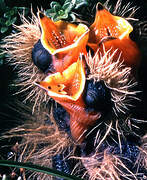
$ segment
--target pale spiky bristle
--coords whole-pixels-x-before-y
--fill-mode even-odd
[[[95,135],[94,149],[93,147],[94,151],[91,154],[87,156],[83,156],[79,157],[75,156],[69,157],[79,161],[73,170],[72,174],[79,174],[84,171],[83,177],[82,175],[81,175],[83,179],[94,180],[119,180],[124,179],[133,180],[137,180],[139,176],[140,176],[142,172],[139,172],[140,168],[144,167],[147,168],[147,149],[146,145],[147,143],[144,143],[142,148],[138,147],[136,148],[140,149],[140,153],[136,157],[136,161],[134,164],[134,168],[136,165],[136,170],[130,170],[126,161],[131,162],[133,161],[127,157],[125,157],[123,153],[122,146],[119,144],[118,148],[120,149],[120,153],[118,155],[115,150],[113,152],[113,148],[115,149],[116,146],[114,146],[107,141],[108,136],[112,136],[112,132],[113,128],[112,126],[112,122],[111,122],[105,134],[103,135],[102,135],[100,130],[98,130],[96,137]],[[107,144],[109,146],[104,146]]]
[[[140,8],[138,7],[134,6],[133,7],[131,2],[126,3],[128,4],[122,5],[122,0],[118,0],[115,6],[113,8],[112,5],[109,5],[110,0],[107,0],[104,4],[104,5],[110,12],[112,9],[112,13],[117,16],[123,17],[128,20],[132,20],[136,21],[139,19],[134,18],[136,11]]]
[[[70,145],[68,138],[68,137],[64,132],[60,132],[55,125],[50,126],[46,125],[41,125],[40,127],[34,128],[30,128],[30,129],[22,127],[16,127],[18,128],[12,130],[7,136],[10,138],[11,137],[21,137],[23,138],[22,142],[18,145],[18,149],[20,154],[19,159],[22,162],[32,162],[32,163],[47,167],[52,167],[52,157],[58,154],[62,153],[65,148],[68,148]],[[50,176],[43,174],[35,172],[31,174],[31,178],[32,176],[34,180],[35,178],[36,177],[42,179],[50,179]],[[31,126],[33,125],[32,123]],[[11,134],[13,135],[8,135]]]
[[[19,154],[19,161],[22,162],[32,162],[32,163],[47,167],[52,167],[52,157],[58,154],[62,153],[67,149],[72,146],[73,148],[73,144],[71,144],[71,140],[65,132],[59,130],[57,126],[53,117],[52,113],[48,114],[48,109],[43,109],[43,111],[37,112],[36,112],[32,115],[31,109],[27,109],[26,115],[25,113],[26,109],[24,104],[21,110],[20,108],[20,115],[23,111],[23,114],[27,119],[29,115],[30,116],[29,120],[26,124],[13,129],[5,133],[2,137],[3,138],[7,139],[14,138],[22,138],[21,142],[17,143],[17,157]],[[32,179],[36,179],[35,178],[43,180],[52,178],[51,176],[35,172],[30,174],[31,178]],[[26,172],[25,171],[24,175],[28,176]],[[47,124],[44,122],[49,121]],[[22,105],[21,102],[18,104]],[[70,153],[72,154],[72,150]]]
[[[138,92],[130,89],[135,86],[137,84],[133,78],[132,80],[131,72],[131,68],[129,67],[125,67],[122,62],[120,62],[121,53],[120,56],[117,60],[112,59],[117,51],[117,48],[112,54],[110,49],[106,52],[104,46],[104,56],[102,56],[98,48],[98,50],[94,56],[93,58],[90,53],[87,55],[86,60],[90,70],[90,74],[87,79],[93,79],[97,81],[103,80],[106,86],[110,89],[112,98],[112,102],[114,102],[114,106],[113,109],[116,115],[117,115],[118,112],[122,112],[125,113],[125,110],[128,110],[129,102],[132,98],[136,98],[135,95]]]
[[[20,26],[14,25],[15,30],[16,29],[15,33],[12,34],[4,38],[4,45],[2,46],[5,50],[5,53],[7,53],[10,55],[9,59],[20,61],[20,60],[25,63],[27,61],[31,61],[31,56],[32,48],[36,42],[40,39],[41,33],[39,27],[39,25],[38,18],[32,13],[31,23],[23,16],[25,15],[20,15],[20,16],[22,23]]]
[[[140,152],[139,158],[138,158],[136,163],[139,165],[141,165],[146,168],[144,169],[147,169],[147,134],[146,134],[140,139],[142,140],[142,144],[140,148],[139,146]]]
[[[40,108],[40,104],[44,102],[46,102],[47,104],[48,99],[46,93],[39,88],[34,85],[34,82],[42,81],[45,77],[44,73],[41,72],[38,68],[34,66],[34,64],[32,60],[32,47],[33,49],[35,43],[40,39],[41,33],[39,27],[39,25],[38,18],[32,13],[31,23],[22,15],[21,14],[22,25],[18,26],[14,26],[17,32],[14,33],[6,37],[3,41],[2,49],[3,48],[4,49],[4,53],[9,55],[8,59],[9,63],[14,65],[18,70],[18,77],[14,83],[16,83],[16,86],[20,86],[22,88],[16,93],[27,93],[25,94],[26,96],[25,101],[29,99],[30,100],[34,103],[34,106],[32,111],[34,112],[35,107],[36,107]]]
[[[133,180],[131,179],[137,180],[137,178],[136,174],[133,174],[124,164],[117,156],[118,155],[114,155],[107,152],[107,150],[103,151],[105,152],[100,153],[96,153],[92,156],[90,157],[86,157],[80,158],[87,171],[88,176],[89,174],[89,179],[92,180],[121,180],[121,177],[124,177],[129,180]]]
[[[30,127],[18,127],[15,129],[11,130],[8,134],[4,136],[4,138],[17,137],[21,137],[23,138],[21,142],[19,143],[17,147],[20,154],[19,159],[19,161],[24,162],[31,162],[34,164],[40,165],[45,167],[49,167],[52,168],[52,157],[58,154],[60,154],[64,151],[69,147],[70,147],[70,141],[67,134],[64,132],[60,132],[55,124],[53,125],[41,125],[35,128],[30,128],[35,125],[31,124],[27,126],[32,126],[29,128]],[[43,180],[52,178],[51,176],[41,173],[36,172],[32,173],[31,174],[29,178],[26,171],[24,174],[25,177],[26,175],[28,179],[35,179],[39,179]]]

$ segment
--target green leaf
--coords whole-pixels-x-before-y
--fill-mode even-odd
[[[7,18],[11,17],[10,16],[10,11],[9,11],[5,13],[4,12],[4,17]]]
[[[59,17],[58,14],[55,14],[52,18],[53,21],[58,21],[62,19],[60,15]]]
[[[58,11],[57,15],[60,16],[64,16],[65,13],[64,10],[63,11],[62,9]]]
[[[62,8],[63,9],[69,12],[71,11],[71,10],[74,6],[75,5],[71,2],[65,2]]]
[[[0,24],[1,26],[5,25],[5,21],[4,18],[0,18]]]
[[[59,5],[55,5],[53,9],[54,9],[55,12],[57,12],[61,10],[62,8],[60,4]]]
[[[47,9],[45,12],[45,13],[50,14],[55,13],[53,9]]]
[[[8,26],[12,25],[11,20],[12,19],[8,19],[5,24],[7,26]]]
[[[13,16],[14,14],[14,10],[13,9],[9,11],[10,15]]]
[[[55,8],[53,7],[58,5],[59,6],[61,6],[58,2],[52,1],[50,4],[51,8]]]
[[[58,21],[62,19],[67,19],[68,18],[68,14],[66,13],[62,14],[64,15],[55,14],[54,18],[53,16],[53,21]]]
[[[76,0],[65,0],[64,4],[69,3],[73,5],[71,6],[75,6],[76,4]]]
[[[13,7],[14,13],[15,14],[19,13],[18,12],[18,7]],[[27,9],[27,8],[26,7],[26,9]]]
[[[75,176],[73,176],[69,174],[53,169],[37,165],[35,165],[31,163],[25,163],[12,161],[4,160],[0,160],[0,165],[3,166],[12,167],[19,168],[23,168],[25,169],[34,171],[44,173],[49,175],[56,176],[62,178],[66,180],[81,180],[81,179]]]
[[[45,11],[46,16],[50,17],[51,18],[52,16],[52,19],[55,15],[56,13],[52,10],[54,9],[49,9]]]
[[[7,20],[5,24],[7,26],[9,26],[15,23],[17,19],[15,16],[14,18],[10,19]]]
[[[11,19],[11,24],[14,24],[16,22],[17,18],[18,17],[15,17]]]
[[[2,11],[3,13],[6,9],[6,5],[4,0],[0,0],[0,8]]]
[[[1,27],[1,33],[5,33],[8,29],[8,27]]]
[[[4,60],[0,59],[0,66],[3,65],[3,61]]]
[[[67,19],[68,18],[68,14],[66,13],[60,17],[62,18],[60,19]]]
[[[4,52],[3,54],[1,50],[0,52],[0,60],[4,58],[5,56]]]

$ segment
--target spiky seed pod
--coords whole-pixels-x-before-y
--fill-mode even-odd
[[[42,91],[38,87],[34,86],[33,82],[37,82],[43,79],[44,79],[44,73],[37,69],[39,68],[34,67],[34,63],[32,61],[32,50],[34,46],[40,38],[41,34],[39,26],[38,18],[32,13],[32,19],[30,23],[23,15],[21,15],[22,25],[18,26],[15,25],[16,32],[11,35],[7,36],[4,40],[4,44],[1,47],[5,49],[5,53],[9,54],[9,56],[8,60],[10,63],[15,65],[19,70],[18,71],[19,76],[14,83],[23,88],[17,93],[25,92],[26,94],[26,102],[29,98],[34,103],[33,112],[34,112],[36,106],[39,109],[41,103],[44,102],[48,101],[48,97],[46,97],[46,94]],[[114,15],[118,15],[124,17],[128,20],[134,20],[134,15],[137,9],[136,7],[131,7],[131,2],[126,5],[122,7],[122,0],[118,0],[118,1],[115,7],[113,7],[109,4],[110,0],[107,0],[104,6],[107,10],[113,9],[113,13]],[[129,14],[128,18],[125,16]]]
[[[127,159],[125,155],[123,153],[121,154],[116,154],[113,152],[109,152],[113,149],[110,148],[116,148],[111,146],[112,147],[105,148],[103,152],[97,152],[91,156],[89,157],[79,157],[83,163],[87,171],[87,175],[85,172],[85,176],[90,176],[86,179],[95,180],[123,180],[127,179],[132,180],[136,179],[135,180],[144,178],[143,171],[139,171],[137,170],[138,166],[134,164],[136,163],[130,160],[132,159]],[[131,168],[125,163],[127,162],[131,164]],[[137,161],[138,155],[135,158]],[[131,153],[133,153],[133,151],[128,152]],[[130,146],[127,150],[129,151]],[[135,147],[136,149],[138,148],[136,147]],[[138,150],[137,154],[139,152]]]
[[[50,129],[50,126],[39,126],[32,129],[32,127],[36,125],[36,121],[42,120],[43,118],[35,114],[34,115],[34,121],[31,120],[30,126],[25,128],[19,127],[12,132],[17,133],[12,136],[19,136],[19,131],[24,140],[21,143],[20,147],[22,147],[22,155],[20,156],[20,160],[25,161],[26,159],[43,165],[51,165],[51,161],[50,157],[58,153],[62,153],[62,149],[64,149],[72,144],[67,143],[67,137],[64,133],[59,131],[56,124]],[[119,113],[127,111],[127,97],[137,94],[129,89],[134,85],[131,81],[129,84],[130,78],[130,68],[126,68],[118,61],[114,63],[112,60],[113,56],[109,56],[109,51],[107,51],[105,57],[101,56],[97,56],[91,57],[91,55],[88,56],[86,61],[89,66],[90,72],[88,79],[93,79],[97,82],[103,80],[105,84],[111,91],[112,100],[114,103],[113,109],[119,118]],[[34,81],[40,81],[42,79],[42,73],[35,68],[33,62],[28,68],[28,63],[30,62],[31,52],[34,45],[38,40],[41,34],[39,34],[31,39],[30,37],[35,34],[34,32],[40,33],[38,25],[32,25],[31,31],[26,31],[31,24],[25,22],[26,27],[21,26],[22,28],[20,32],[16,36],[14,35],[8,38],[5,42],[8,49],[11,55],[12,55],[10,59],[16,59],[18,63],[15,62],[16,66],[18,64],[23,67],[19,73],[23,75],[22,76],[24,81],[24,73],[30,71],[30,73],[25,75],[27,75],[29,80],[25,85],[28,84],[30,85],[34,80],[34,77],[30,78],[33,72],[35,77],[37,74],[37,80]],[[113,180],[120,179],[121,170],[116,167],[124,167],[123,163],[122,163],[117,155],[108,154],[106,153],[101,156],[102,161],[98,163],[95,159],[99,156],[97,152],[99,146],[97,147],[93,146],[95,152],[94,156],[86,158],[79,158],[80,166],[82,162],[87,171],[86,173],[88,174],[87,179],[102,179],[106,180],[106,178]],[[99,145],[103,144],[103,141],[108,138],[108,135],[112,136],[111,132],[112,128],[112,123],[108,124],[104,122],[105,127],[108,127],[108,131],[105,136],[101,136],[101,131],[97,128],[97,133],[95,137],[95,141],[101,140],[100,141]],[[126,11],[128,5],[123,8],[120,7],[121,0],[119,0],[115,12],[121,11],[124,16]],[[47,176],[43,176],[40,174],[36,174],[36,179],[52,179]],[[131,178],[136,179],[135,175],[128,173],[123,174],[123,177]],[[115,131],[118,131],[118,136],[122,136],[123,132],[119,131],[118,125],[117,123]],[[79,164],[77,164],[79,174],[83,174],[83,170],[79,168]],[[50,132],[54,132],[55,128],[57,130],[55,134],[50,136]],[[144,159],[146,152],[144,147],[143,154],[143,159]],[[39,91],[37,87],[35,94],[38,96]],[[136,11],[133,7],[131,15]],[[31,92],[29,97],[33,97],[33,92]],[[21,58],[16,55],[20,52]],[[27,45],[27,47],[21,48],[22,46]],[[30,38],[26,42],[26,37]],[[103,59],[108,59],[107,63]],[[87,169],[87,164],[91,165]],[[126,120],[123,116],[123,122]],[[54,137],[53,141],[51,143],[52,137]],[[127,168],[126,172],[130,171]],[[25,36],[27,32],[29,35]],[[52,146],[45,146],[49,144]],[[57,147],[61,144],[60,148]],[[28,42],[32,44],[28,45]],[[110,121],[114,121],[111,118]],[[104,130],[104,125],[102,127]],[[78,158],[75,153],[76,158]],[[39,71],[40,77],[38,74]],[[109,0],[107,2],[108,5]],[[23,42],[22,44],[19,42]],[[19,47],[17,46],[19,43]],[[37,104],[39,103],[37,100]],[[31,112],[30,115],[32,117]],[[87,161],[86,163],[83,161]],[[73,146],[73,140],[72,143]],[[120,147],[121,150],[121,144]]]
[[[38,84],[38,86],[46,90],[47,94],[66,109],[66,110],[70,115],[70,119],[69,121],[71,134],[73,139],[77,142],[81,143],[83,140],[85,131],[87,131],[88,127],[95,123],[96,120],[100,118],[101,114],[100,112],[92,111],[86,112],[85,109],[85,104],[83,100],[82,95],[85,85],[85,80],[86,80],[85,76],[85,72],[83,59],[78,59],[77,62],[76,62],[71,65],[65,70],[62,73],[58,72],[48,76],[42,81]]]
[[[64,21],[60,21],[54,22],[48,17],[41,13],[38,13],[39,20],[41,28],[42,33],[41,34],[41,42],[46,50],[51,54],[53,55],[53,66],[56,71],[57,72],[61,72],[65,70],[69,66],[73,63],[76,62],[80,54],[81,53],[86,54],[86,45],[88,40],[89,34],[89,30],[87,26],[83,24],[76,25]]]
[[[131,75],[131,68],[127,67],[124,66],[122,62],[119,61],[119,57],[114,63],[113,58],[114,56],[117,51],[117,48],[114,53],[110,55],[111,48],[107,51],[105,51],[105,47],[103,46],[105,53],[103,57],[100,53],[99,55],[99,50],[98,48],[97,52],[93,58],[90,53],[86,58],[86,61],[88,65],[90,70],[90,75],[89,73],[88,79],[93,79],[97,82],[102,80],[105,84],[111,91],[111,99],[114,104],[113,110],[117,115],[117,112],[126,112],[124,111],[128,109],[129,104],[128,103],[133,97],[136,98],[135,96],[137,92],[136,92],[130,88],[134,87],[137,84],[135,80]],[[132,97],[129,99],[127,98]]]

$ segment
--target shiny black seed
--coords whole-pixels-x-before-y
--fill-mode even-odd
[[[34,48],[32,50],[32,59],[34,63],[38,68],[39,69],[43,71],[44,73],[50,71],[52,71],[52,56],[43,46],[40,40],[34,45]]]
[[[111,95],[110,91],[106,86],[103,81],[95,82],[93,81],[95,80],[87,80],[86,82],[85,91],[83,95],[83,98],[87,108],[94,109],[96,111],[106,112],[108,109],[112,108]]]

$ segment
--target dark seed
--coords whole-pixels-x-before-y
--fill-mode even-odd
[[[92,110],[92,108],[97,111],[106,111],[111,108],[112,108],[111,99],[111,95],[110,91],[105,85],[103,81],[95,82],[92,80],[87,80],[86,82],[85,91],[83,95],[83,98],[85,103],[87,107],[87,108],[91,108]]]
[[[127,167],[128,168],[129,168],[132,172],[134,168],[135,170],[135,163],[137,160],[139,153],[139,148],[133,143],[128,141],[126,142],[127,141],[122,141],[121,148],[121,152],[120,150],[119,143],[116,147],[116,145],[111,147],[109,151],[109,153],[111,153],[119,156],[121,160]]]
[[[32,50],[32,59],[34,63],[38,68],[39,69],[43,71],[44,72],[52,71],[52,56],[43,46],[40,40],[34,45],[34,48]]]

